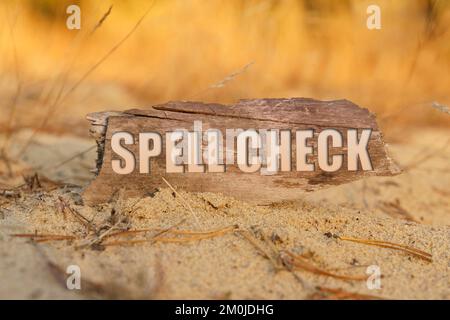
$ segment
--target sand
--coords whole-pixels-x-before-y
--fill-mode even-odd
[[[376,177],[308,194],[296,201],[273,204],[268,206],[255,206],[220,195],[208,193],[191,194],[178,190],[177,196],[167,187],[144,199],[123,199],[119,194],[113,203],[95,207],[83,206],[80,195],[83,187],[93,178],[88,169],[94,163],[95,151],[89,151],[82,157],[60,165],[68,157],[93,145],[91,140],[67,136],[40,135],[20,163],[15,163],[13,169],[18,172],[31,163],[41,174],[42,186],[30,191],[24,186],[18,194],[0,197],[0,298],[39,299],[131,298],[156,299],[269,299],[349,298],[418,299],[450,299],[450,170],[449,166],[450,146],[446,149],[444,137],[449,137],[449,130],[423,129],[390,146],[391,155],[407,170],[399,176],[385,178]],[[366,268],[372,265],[379,266],[382,276],[380,289],[369,289],[365,280],[345,280],[293,268],[287,258],[288,252],[298,255],[310,266],[333,274],[367,278]],[[339,236],[388,241],[421,250],[432,254],[432,262],[401,251],[341,240]],[[67,290],[65,269],[70,265],[78,265],[81,271],[82,290]],[[10,236],[19,233],[30,233],[75,236],[75,240],[36,242],[29,239]],[[71,212],[76,212],[90,221],[89,225],[101,234],[148,228],[153,229],[146,233],[99,238]],[[17,132],[12,149],[19,149],[29,132]],[[17,175],[1,182],[3,187],[24,182]],[[223,231],[216,233],[202,233],[200,241],[191,234],[180,234],[179,230],[194,232]],[[64,181],[65,185],[58,186],[44,179],[43,174],[52,181]],[[146,240],[135,244],[116,242],[136,239]],[[340,291],[333,294],[328,289]]]

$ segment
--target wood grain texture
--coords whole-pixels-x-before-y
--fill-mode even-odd
[[[109,201],[120,188],[127,197],[138,197],[151,194],[161,187],[167,187],[160,176],[163,176],[173,185],[179,189],[194,192],[217,192],[250,202],[265,203],[297,199],[305,192],[309,192],[325,187],[349,182],[368,176],[382,176],[398,174],[400,171],[388,154],[374,115],[347,100],[323,101],[301,98],[291,99],[270,99],[242,100],[234,105],[208,104],[197,102],[171,102],[146,109],[133,109],[121,113],[113,112],[89,114],[88,119],[93,122],[91,132],[99,145],[97,167],[98,176],[84,191],[84,201],[89,204],[96,204]],[[317,154],[311,155],[309,161],[316,164],[316,171],[309,172],[290,171],[267,175],[262,175],[259,171],[254,173],[242,173],[235,164],[226,166],[226,173],[165,173],[165,133],[180,128],[192,130],[194,120],[202,120],[204,131],[210,128],[221,129],[224,133],[226,128],[258,129],[289,129],[295,137],[295,130],[304,129],[315,129],[315,138],[322,130],[332,128],[341,132],[345,138],[348,129],[373,129],[368,148],[373,167],[373,171],[347,171],[346,156],[341,169],[333,173],[321,171],[317,163]],[[111,165],[112,159],[120,159],[111,150],[110,144],[112,133],[124,130],[135,135],[135,141],[140,132],[160,132],[163,138],[163,151],[160,156],[152,160],[151,174],[140,174],[137,169],[133,173],[126,175],[119,175],[113,172]],[[133,152],[139,162],[137,143],[126,147]],[[333,154],[345,154],[346,146],[344,138],[344,148],[333,148]],[[295,142],[292,149],[292,159],[295,159]],[[318,139],[313,139],[315,149]]]

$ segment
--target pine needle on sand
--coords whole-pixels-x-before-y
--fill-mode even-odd
[[[49,108],[42,122],[38,127],[34,128],[33,132],[19,152],[18,157],[24,154],[25,152],[34,140],[37,133],[41,131],[48,123],[51,118],[55,114],[57,110],[78,87],[101,65],[116,51],[132,36],[152,9],[154,5],[155,1],[152,1],[148,8],[141,17],[126,35],[118,42],[108,51],[82,75],[80,79],[74,83],[72,87],[70,87],[63,95],[63,86],[61,89],[57,96],[57,97]],[[103,23],[110,12],[104,15],[104,16],[99,22]],[[93,32],[96,30],[94,26]]]
[[[378,296],[349,292],[339,288],[337,289],[319,286],[316,287],[316,292],[309,296],[310,299],[319,300],[383,300],[384,298]]]
[[[171,184],[163,177],[161,177],[162,179],[166,184],[175,194],[179,198],[180,198],[183,204],[189,211],[194,218],[198,227],[202,227],[201,226],[200,222],[194,211],[190,205],[186,200],[185,198],[181,196]]]
[[[394,243],[390,242],[377,240],[363,239],[349,237],[341,236],[337,236],[338,239],[345,241],[349,241],[368,245],[397,250],[404,252],[429,262],[432,262],[432,256],[431,254],[421,250],[404,245]]]
[[[67,240],[73,240],[77,239],[77,237],[72,235],[68,235],[48,234],[42,234],[32,233],[30,234],[11,234],[12,237],[22,238],[26,238],[30,239],[35,242],[58,241]]]
[[[221,236],[236,230],[237,226],[230,226],[225,228],[203,232],[199,232],[184,230],[172,230],[173,227],[163,230],[159,232],[154,236],[149,239],[139,239],[119,241],[114,241],[103,243],[104,246],[108,246],[129,245],[152,242],[179,243],[196,241],[201,240],[208,239]],[[166,233],[171,233],[175,235],[183,235],[183,237],[163,237],[163,234],[168,234]],[[133,234],[129,232],[120,234],[121,235],[128,235]],[[140,231],[139,229],[134,231]],[[114,235],[117,236],[118,234]]]
[[[294,269],[302,270],[313,273],[319,275],[331,277],[336,279],[354,281],[365,281],[368,277],[365,275],[358,276],[344,275],[336,274],[326,270],[321,269],[315,266],[305,258],[300,255],[293,254],[292,252],[287,251],[283,251],[284,255],[283,256],[283,261],[292,265]]]

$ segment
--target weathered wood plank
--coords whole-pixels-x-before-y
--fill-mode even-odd
[[[388,155],[374,115],[368,111],[346,100],[330,101],[322,101],[300,98],[294,99],[274,99],[244,100],[232,106],[191,102],[172,102],[142,110],[134,109],[119,113],[104,113],[90,114],[87,118],[94,123],[91,131],[96,139],[99,147],[97,164],[98,176],[87,188],[84,193],[84,198],[87,203],[94,204],[108,201],[115,192],[122,188],[126,196],[141,196],[154,192],[157,188],[165,187],[161,175],[181,190],[196,192],[218,192],[248,201],[267,203],[298,198],[305,192],[313,191],[323,187],[345,183],[368,176],[396,174],[400,171]],[[297,130],[314,129],[314,136],[308,143],[313,147],[314,153],[307,156],[308,162],[315,165],[315,171],[297,171],[294,164],[292,171],[279,171],[275,173],[263,173],[259,171],[251,173],[243,173],[237,164],[226,164],[226,172],[214,173],[210,172],[202,173],[185,172],[181,173],[166,173],[166,133],[182,128],[192,131],[194,121],[202,120],[202,130],[218,129],[222,132],[229,128],[290,130],[293,142]],[[329,155],[344,154],[342,167],[334,172],[326,172],[318,166],[317,137],[324,129],[335,129],[345,137],[349,129],[372,129],[367,147],[372,165],[372,170],[347,171],[347,143],[346,138],[342,147],[329,149]],[[136,163],[140,162],[138,140],[139,133],[148,132],[158,132],[162,138],[162,151],[160,155],[151,159],[151,173],[139,173],[139,166],[130,174],[118,174],[113,171],[112,160],[121,159],[111,148],[111,137],[117,132],[130,132],[134,137],[134,144],[125,146],[135,155]],[[296,144],[294,142],[290,153],[295,163]],[[236,150],[224,150],[229,153]]]

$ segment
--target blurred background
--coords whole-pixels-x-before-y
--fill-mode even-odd
[[[279,0],[162,0],[148,1],[102,0],[15,0],[0,2],[0,132],[3,142],[2,153],[4,158],[7,149],[15,147],[18,151],[9,153],[8,158],[20,157],[34,144],[39,134],[68,135],[87,138],[89,123],[85,119],[86,113],[103,110],[121,110],[139,106],[148,106],[172,100],[192,100],[231,103],[243,98],[310,97],[321,99],[348,99],[377,113],[380,125],[391,143],[405,137],[407,131],[425,127],[450,127],[447,115],[432,107],[433,101],[444,108],[450,104],[450,0]],[[376,3],[381,9],[381,30],[369,30],[366,25],[367,7]],[[81,8],[81,30],[70,30],[66,27],[67,7],[74,4]],[[26,132],[27,138],[21,140],[17,132]]]

